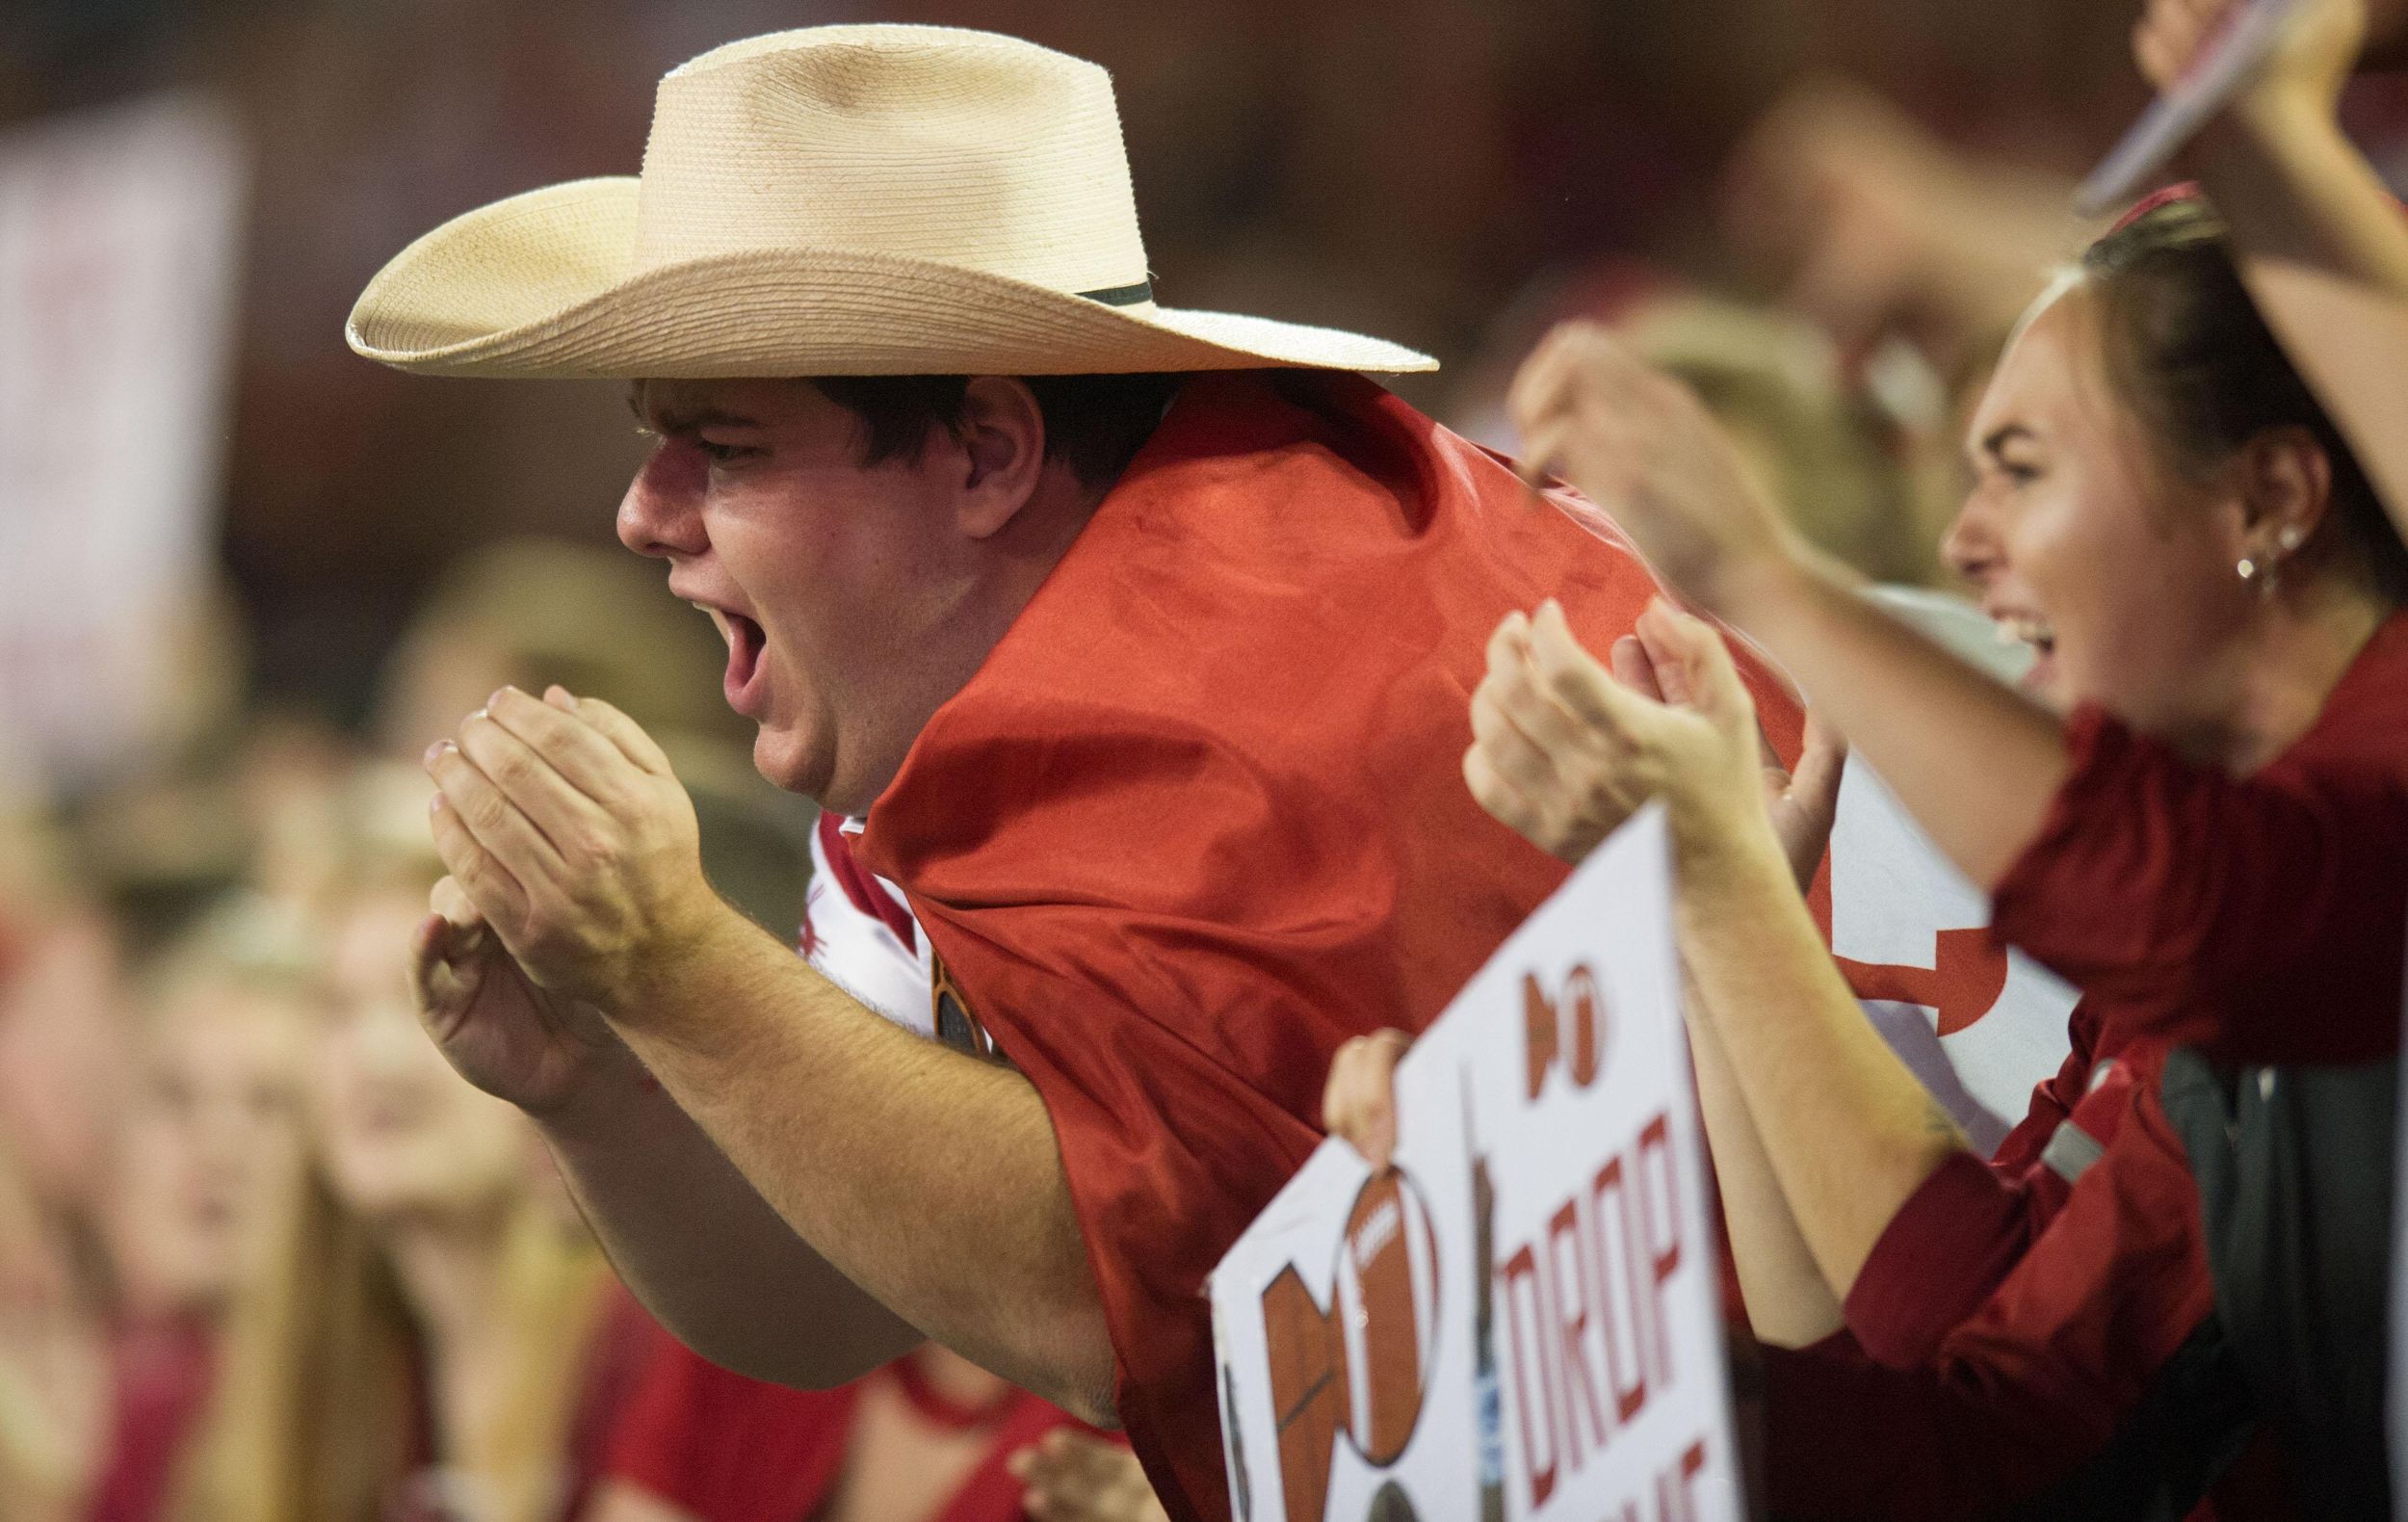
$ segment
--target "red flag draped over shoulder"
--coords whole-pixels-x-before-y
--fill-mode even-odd
[[[1320,1140],[1320,1094],[1334,1047],[1358,1033],[1425,1026],[1565,873],[1560,865],[1484,815],[1459,774],[1487,639],[1505,612],[1556,595],[1591,650],[1626,632],[1657,589],[1627,543],[1533,503],[1505,465],[1352,375],[1266,371],[1195,380],[973,681],[935,714],[867,823],[864,859],[903,888],[968,1011],[1042,1094],[1057,1132],[1119,1361],[1119,1412],[1173,1514],[1227,1515],[1204,1277]],[[1742,654],[1775,748],[1794,756],[1796,706]]]

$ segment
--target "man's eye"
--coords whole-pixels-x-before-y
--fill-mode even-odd
[[[722,443],[697,437],[695,446],[714,463],[724,463],[750,457],[760,452],[755,447]]]
[[[2039,478],[2042,473],[2038,466],[2026,462],[2002,460],[1997,463],[1997,474],[2019,487],[2028,485]]]

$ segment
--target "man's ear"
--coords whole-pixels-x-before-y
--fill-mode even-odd
[[[1022,380],[1002,377],[977,377],[968,380],[957,438],[962,455],[962,494],[956,514],[959,527],[972,538],[986,538],[1006,528],[1036,489],[1046,455],[1043,414],[1033,392]]]
[[[2333,468],[2331,458],[2321,442],[2304,428],[2290,427],[2264,431],[2243,445],[2235,462],[2242,500],[2244,541],[2261,564],[2278,564],[2314,537],[2324,522],[2331,505]]]

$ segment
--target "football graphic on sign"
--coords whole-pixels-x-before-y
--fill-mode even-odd
[[[1300,1518],[1322,1515],[1337,1436],[1343,1431],[1370,1464],[1386,1467],[1401,1456],[1418,1423],[1436,1350],[1438,1307],[1437,1245],[1427,1207],[1405,1172],[1393,1168],[1365,1182],[1353,1202],[1339,1247],[1328,1308],[1318,1305],[1293,1264],[1281,1271],[1264,1292],[1262,1301],[1277,1423],[1286,1514]]]

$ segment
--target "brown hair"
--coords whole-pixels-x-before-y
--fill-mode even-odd
[[[2205,201],[2186,197],[2150,208],[2090,246],[2080,267],[2101,316],[2099,326],[2109,380],[2174,467],[2194,480],[2209,475],[2253,437],[2270,429],[2296,428],[2308,433],[2327,456],[2331,470],[2330,504],[2341,540],[2379,593],[2389,602],[2408,601],[2408,555],[2350,447],[2290,360],[2242,284],[2224,223]]]
[[[1065,463],[1085,486],[1105,486],[1115,481],[1153,432],[1185,376],[1174,374],[1023,376],[1043,415],[1046,459]],[[810,383],[863,421],[865,432],[860,458],[866,467],[896,459],[917,459],[930,433],[939,429],[958,437],[969,376],[815,377]]]

